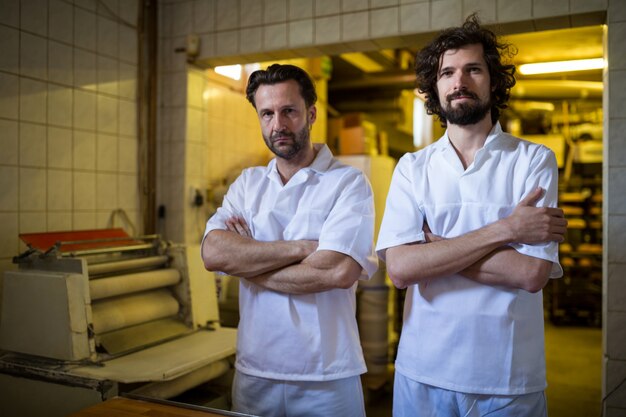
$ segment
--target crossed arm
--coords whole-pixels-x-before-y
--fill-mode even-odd
[[[521,254],[507,245],[514,242],[531,244],[554,241],[563,242],[567,224],[561,209],[555,208],[533,206],[542,196],[543,190],[538,188],[521,201],[510,216],[471,232],[451,239],[443,239],[432,234],[425,225],[426,244],[418,243],[397,246],[387,249],[387,267],[390,278],[398,288],[454,274],[459,274],[475,281],[489,285],[501,285],[535,292],[541,290],[547,282],[552,262]]]
[[[304,294],[324,291],[337,288],[350,288],[359,278],[362,268],[352,257],[338,252],[327,250],[317,250],[317,242],[304,240],[263,242],[253,239],[244,218],[232,217],[226,221],[227,230],[212,230],[205,238],[202,248],[202,256],[206,269],[214,271],[220,271],[246,279],[262,287],[276,291],[294,294]]]

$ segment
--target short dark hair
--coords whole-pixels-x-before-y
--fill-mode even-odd
[[[491,114],[492,123],[496,123],[499,118],[501,110],[506,108],[511,89],[515,84],[515,66],[511,64],[505,64],[501,62],[501,56],[511,57],[517,53],[517,49],[510,44],[500,42],[494,32],[481,26],[476,14],[471,14],[466,20],[462,26],[445,29],[432,42],[417,53],[415,67],[418,91],[426,96],[426,107],[427,113],[437,115],[443,126],[447,124],[441,113],[441,106],[437,91],[437,79],[441,57],[446,51],[460,48],[467,45],[476,44],[482,44],[484,52],[484,57],[489,71],[492,90],[491,97],[492,101]]]
[[[271,85],[291,80],[296,81],[300,87],[300,93],[304,100],[307,108],[315,104],[317,100],[317,96],[313,80],[304,70],[296,66],[287,64],[273,64],[265,70],[259,70],[255,71],[250,75],[246,91],[247,100],[256,108],[255,99],[255,94],[260,85]]]

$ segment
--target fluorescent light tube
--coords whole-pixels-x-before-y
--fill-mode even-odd
[[[596,69],[601,69],[605,67],[605,60],[602,58],[595,58],[593,59],[587,59],[564,61],[546,62],[540,63],[524,64],[519,66],[520,74],[527,75],[563,72],[578,71]]]

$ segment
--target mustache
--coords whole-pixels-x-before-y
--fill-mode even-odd
[[[467,90],[461,90],[450,94],[446,96],[446,100],[449,102],[453,100],[454,99],[461,97],[469,97],[473,99],[478,99],[478,96],[474,93],[471,92]]]
[[[292,139],[295,139],[296,135],[292,132],[286,131],[279,131],[272,133],[269,140],[274,141],[280,138],[288,137]]]

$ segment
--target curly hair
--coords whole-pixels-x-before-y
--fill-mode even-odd
[[[415,67],[418,91],[426,96],[426,109],[428,114],[437,116],[445,128],[447,123],[441,112],[441,106],[437,91],[437,79],[441,57],[446,51],[460,48],[467,45],[476,44],[482,44],[486,63],[489,70],[492,90],[491,97],[492,101],[491,114],[492,123],[496,123],[499,118],[501,110],[506,108],[511,89],[515,84],[515,66],[511,64],[505,64],[501,62],[501,56],[511,57],[517,53],[517,49],[512,45],[500,42],[497,37],[492,31],[481,26],[476,14],[471,14],[466,20],[462,26],[449,28],[440,33],[432,42],[417,53]]]
[[[273,64],[265,70],[259,70],[255,71],[250,75],[246,89],[246,98],[256,109],[255,98],[255,94],[260,85],[271,85],[291,80],[296,81],[299,85],[300,89],[300,93],[304,100],[307,108],[315,104],[317,100],[317,96],[314,83],[310,76],[302,69],[296,66],[287,64]]]

